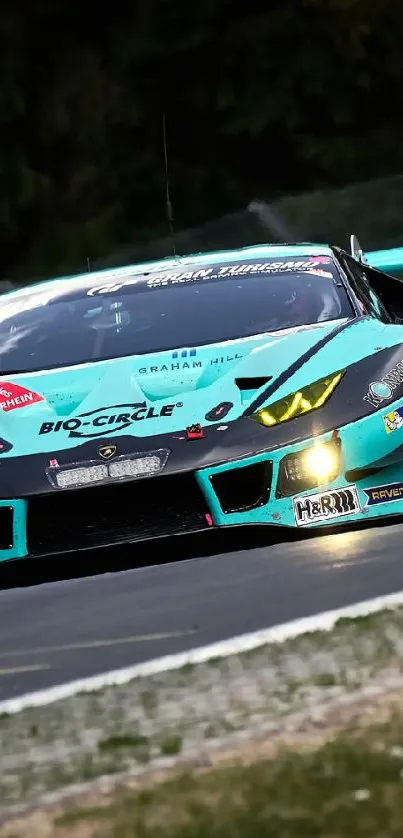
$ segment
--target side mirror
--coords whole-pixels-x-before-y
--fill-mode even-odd
[[[355,234],[351,234],[350,239],[350,250],[351,256],[355,259],[360,262],[364,262],[364,254],[357,237]]]

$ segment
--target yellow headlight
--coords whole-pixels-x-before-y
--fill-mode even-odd
[[[325,442],[317,442],[302,450],[287,454],[280,462],[277,490],[277,496],[288,496],[332,482],[337,478],[341,468],[341,442],[339,438],[333,438]]]
[[[305,473],[310,475],[316,479],[319,484],[329,482],[337,475],[339,467],[339,449],[334,446],[327,444],[318,444],[307,450],[303,457],[303,466]]]
[[[324,405],[334,391],[344,374],[344,371],[340,371],[325,378],[319,380],[305,387],[300,391],[294,392],[271,405],[260,410],[251,417],[268,427],[287,421],[317,409]]]

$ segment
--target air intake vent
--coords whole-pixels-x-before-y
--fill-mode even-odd
[[[235,512],[247,511],[265,504],[269,500],[272,471],[272,463],[268,461],[247,466],[239,467],[218,473],[209,477],[223,512],[227,514]]]
[[[266,377],[252,377],[236,378],[235,383],[241,392],[248,391],[252,391],[259,390],[271,381],[273,377],[271,375]]]
[[[30,498],[28,502],[27,531],[29,552],[34,554],[57,553],[82,548],[98,547],[202,530],[208,526],[205,516],[207,509],[204,498],[192,473],[186,473],[124,482],[116,484],[62,491]]]
[[[9,506],[0,506],[0,550],[12,549],[13,544],[13,509]]]

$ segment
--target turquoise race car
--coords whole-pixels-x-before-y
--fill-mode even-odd
[[[240,250],[181,257],[54,280],[2,294],[0,304],[0,560],[61,553],[233,525],[254,524],[301,529],[326,527],[403,513],[403,290],[401,250],[363,254],[354,235],[349,250],[317,244],[261,245]]]

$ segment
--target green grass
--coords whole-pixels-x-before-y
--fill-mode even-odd
[[[161,745],[161,754],[165,756],[173,756],[178,754],[182,751],[183,740],[180,734],[173,733],[165,737]]]
[[[316,750],[306,753],[282,752],[277,758],[243,766],[224,768],[197,775],[187,775],[145,791],[117,795],[111,806],[66,812],[56,823],[61,835],[74,838],[83,822],[92,822],[91,838],[236,838],[345,838],[349,835],[359,838],[400,838],[403,834],[403,715],[394,715],[386,724],[369,727],[361,733],[344,733]]]
[[[148,738],[139,734],[122,734],[108,737],[98,743],[98,751],[102,754],[109,753],[115,760],[119,766],[119,754],[123,751],[128,753],[139,763],[147,763],[150,758],[150,743]],[[97,764],[96,760],[93,760],[94,765]],[[79,776],[82,777],[82,769]],[[100,773],[98,766],[98,777]],[[120,766],[123,770],[122,762]]]
[[[0,716],[0,820],[16,804],[35,806],[43,795],[109,775],[145,776],[160,766],[174,765],[199,755],[204,761],[219,748],[227,751],[239,743],[238,733],[245,739],[262,731],[290,732],[303,723],[306,732],[331,723],[347,693],[351,706],[365,699],[365,688],[372,686],[380,693],[403,686],[403,607],[356,620],[340,621],[334,630],[314,633],[290,639],[280,644],[269,644],[242,654],[151,676],[137,678],[127,684],[107,687],[98,692],[86,693],[42,707],[27,708],[19,713]]]
[[[148,740],[146,736],[126,734],[124,735],[117,736],[112,736],[99,742],[98,747],[100,751],[113,751],[122,748],[135,748],[149,745],[148,744]]]

